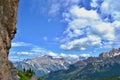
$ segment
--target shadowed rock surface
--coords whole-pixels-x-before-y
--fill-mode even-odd
[[[18,0],[0,0],[0,80],[18,80],[17,71],[9,60],[8,61],[9,50],[11,46],[11,40],[13,39],[16,32],[16,28],[17,16],[18,4]]]

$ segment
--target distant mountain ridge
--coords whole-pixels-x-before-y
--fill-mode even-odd
[[[33,69],[36,75],[36,76],[40,77],[38,76],[42,76],[51,72],[51,71],[55,71],[63,69],[67,69],[69,65],[70,65],[80,60],[81,59],[79,58],[84,59],[83,57],[78,58],[80,57],[71,57],[73,56],[69,57],[60,57],[48,55],[43,55],[45,56],[37,57],[39,58],[25,60],[21,62],[17,62],[13,64],[19,69],[22,70],[25,68],[26,69],[30,69],[31,67],[32,71]]]
[[[120,48],[116,49],[114,48],[109,52],[104,52],[99,55],[99,57],[113,57],[119,55],[120,55]]]
[[[44,77],[45,80],[77,80],[81,79],[92,78],[92,80],[94,80],[96,78],[101,78],[101,79],[102,80],[102,78],[108,78],[112,78],[120,76],[120,68],[119,70],[120,66],[120,48],[116,49],[113,49],[109,52],[102,53],[98,56],[100,57],[90,57],[84,60],[79,61],[74,64],[69,66],[67,70],[61,70],[49,73],[49,74]]]

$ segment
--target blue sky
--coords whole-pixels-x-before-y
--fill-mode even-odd
[[[18,21],[16,27],[17,25],[17,33],[13,41],[12,42],[12,47],[10,51],[10,55],[9,59],[13,61],[16,61],[25,59],[29,58],[33,58],[46,54],[57,56],[67,56],[67,55],[76,57],[81,55],[82,56],[97,56],[100,54],[99,53],[108,51],[112,48],[115,48],[120,47],[120,42],[119,44],[120,36],[119,38],[120,28],[120,13],[119,4],[120,0],[112,1],[114,0],[20,0],[18,12]]]

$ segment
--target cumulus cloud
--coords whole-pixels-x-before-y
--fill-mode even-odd
[[[64,33],[66,36],[67,37],[62,40],[64,40],[63,44],[61,44],[60,48],[67,50],[84,50],[88,48],[96,46],[97,47],[106,46],[106,48],[111,46],[120,38],[118,34],[119,33],[120,33],[120,14],[120,9],[118,7],[119,0],[115,1],[111,0],[103,0],[105,1],[101,2],[101,6],[99,5],[98,0],[92,0],[91,4],[90,4],[93,9],[91,7],[91,10],[88,10],[83,7],[81,7],[78,5],[72,5],[70,9],[69,7],[69,10],[63,13],[63,17],[64,19],[68,24],[68,26],[65,32]],[[98,6],[101,9],[97,9]],[[110,43],[112,44],[109,44]]]
[[[70,39],[72,38],[81,36],[86,35],[86,37],[81,38],[77,39],[73,39],[73,40],[61,45],[62,50],[63,49],[70,50],[84,50],[92,45],[92,46],[100,44],[100,42],[101,42],[99,37],[94,35],[89,35],[87,34],[91,34],[91,33],[88,26],[90,26],[94,24],[96,22],[94,21],[99,21],[99,16],[96,11],[90,10],[89,11],[83,8],[80,8],[80,7],[76,5],[77,6],[72,6],[72,7],[68,13],[65,13],[71,16],[72,18],[72,19],[73,20],[69,20],[68,25],[68,27],[66,31],[65,32],[69,38]],[[66,18],[67,18],[71,19],[67,15]],[[92,16],[93,14],[94,16],[94,17]]]
[[[99,37],[95,36],[89,36],[84,38],[78,39],[76,39],[65,44],[61,45],[61,49],[62,48],[66,50],[86,50],[84,49],[88,48],[92,46],[96,46],[101,44],[100,43],[101,41]]]
[[[114,28],[110,23],[107,23],[101,22],[97,24],[92,26],[91,30],[92,30],[93,35],[97,35],[98,36],[102,38],[100,39],[113,40],[115,39]]]
[[[98,19],[98,13],[97,15],[96,11],[92,10],[86,10],[85,8],[81,8],[77,5],[73,6],[72,6],[69,13],[70,13],[73,18],[78,17],[76,18],[80,18],[87,19],[85,18],[90,19]],[[93,15],[94,15],[94,16],[93,17]]]
[[[68,28],[67,29],[64,33],[66,33],[67,34],[69,38],[77,37],[81,35],[81,36],[85,34],[87,32],[88,28],[88,26],[89,26],[95,23],[95,21],[98,21],[99,20],[99,16],[96,11],[92,10],[89,10],[89,11],[84,8],[80,8],[79,6],[75,5],[76,6],[72,6],[69,11],[68,13],[63,13],[63,17],[64,17],[66,21],[67,19],[68,24]]]

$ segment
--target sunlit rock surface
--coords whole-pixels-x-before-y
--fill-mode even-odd
[[[13,39],[16,32],[16,28],[17,16],[18,4],[18,0],[0,0],[0,80],[18,80],[17,71],[13,66],[11,62],[8,60],[9,50],[11,46],[11,40]]]

